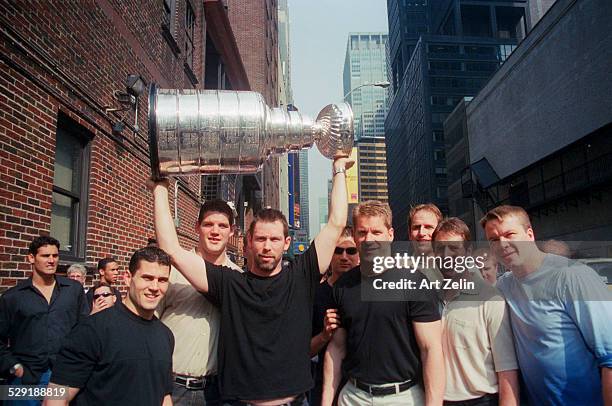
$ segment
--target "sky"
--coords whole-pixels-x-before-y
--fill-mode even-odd
[[[290,28],[291,78],[294,102],[300,111],[314,119],[322,108],[328,104],[341,101],[343,97],[342,80],[347,41],[349,32],[388,32],[386,0],[288,0]],[[309,152],[309,206],[311,238],[315,236],[319,226],[319,197],[327,197],[327,180],[331,178],[332,161],[322,156],[314,146]]]

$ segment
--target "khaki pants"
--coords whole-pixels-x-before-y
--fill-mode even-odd
[[[424,391],[421,385],[416,385],[409,389],[398,394],[394,394],[383,396],[373,396],[366,392],[358,388],[349,380],[342,390],[339,395],[338,402],[338,406],[395,406],[399,405],[406,406],[419,406],[424,405],[425,401]]]

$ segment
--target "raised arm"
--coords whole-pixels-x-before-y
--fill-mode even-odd
[[[445,387],[445,371],[441,339],[441,323],[439,320],[431,322],[413,322],[413,326],[418,347],[420,351],[423,368],[423,375],[425,394],[425,405],[429,406],[436,405],[442,405]]]
[[[333,173],[331,198],[328,222],[323,228],[314,240],[317,254],[320,273],[324,273],[328,268],[330,264],[336,244],[347,222],[348,203],[346,177],[346,172],[355,162],[343,156],[335,159],[333,165]]]
[[[149,180],[146,185],[152,192],[154,199],[154,220],[156,235],[159,247],[165,251],[170,256],[174,266],[192,285],[196,289],[204,293],[208,292],[208,282],[206,272],[206,268],[204,260],[194,252],[188,251],[181,247],[179,242],[174,223],[171,213],[168,198],[168,180],[164,180],[156,182]]]

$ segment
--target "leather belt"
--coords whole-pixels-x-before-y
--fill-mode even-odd
[[[406,381],[405,382],[386,385],[372,385],[365,383],[353,378],[349,379],[357,388],[362,390],[368,393],[373,396],[384,396],[393,394],[397,394],[405,391],[415,386],[418,382],[414,379]]]
[[[211,375],[199,377],[193,377],[179,374],[175,374],[175,382],[180,385],[188,389],[193,390],[203,390],[207,385],[211,385],[217,383],[217,375]]]

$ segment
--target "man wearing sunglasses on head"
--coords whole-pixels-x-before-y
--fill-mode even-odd
[[[313,311],[313,320],[312,337],[310,347],[310,353],[313,358],[313,376],[316,386],[311,390],[309,400],[311,405],[320,405],[323,380],[323,362],[326,346],[331,339],[335,330],[339,327],[340,321],[333,300],[333,285],[344,273],[359,265],[359,257],[355,242],[352,235],[352,227],[348,226],[344,230],[336,245],[330,266],[331,274],[319,284],[315,293],[315,299]]]
[[[106,309],[113,306],[116,301],[116,296],[112,289],[110,285],[105,282],[98,282],[92,287],[93,295],[93,302],[92,309],[90,315],[92,315],[98,312]]]

